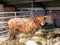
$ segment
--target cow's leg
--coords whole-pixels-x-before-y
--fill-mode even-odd
[[[10,39],[16,39],[16,30],[11,30]]]
[[[32,30],[31,34],[32,33],[33,35],[36,31],[36,30],[37,29]]]

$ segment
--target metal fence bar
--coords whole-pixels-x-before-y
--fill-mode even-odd
[[[13,13],[25,13],[23,12],[0,12],[0,14],[4,14]],[[28,12],[30,12],[29,10]]]
[[[12,16],[4,17],[0,17],[0,19],[5,18],[10,18],[21,17],[26,17],[26,15],[22,15],[24,16]]]

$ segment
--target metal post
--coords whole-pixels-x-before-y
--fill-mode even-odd
[[[51,17],[51,10],[49,10],[50,15]]]
[[[33,10],[34,6],[33,8],[34,3],[33,5],[34,1],[35,0],[32,0],[31,5],[31,11],[30,15],[32,18],[34,14]]]
[[[16,17],[16,11],[15,13],[15,19]]]

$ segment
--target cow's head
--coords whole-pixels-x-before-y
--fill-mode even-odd
[[[42,27],[44,24],[44,17],[42,16],[38,17],[37,16],[38,21]]]

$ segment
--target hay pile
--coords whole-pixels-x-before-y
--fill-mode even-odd
[[[23,33],[17,34],[16,38],[17,36],[17,39],[13,40],[11,40],[9,39],[3,42],[0,42],[0,45],[28,45],[29,41],[30,43],[33,42],[34,42],[34,45],[56,45],[60,44],[60,34],[58,32],[60,31],[56,32],[57,30],[57,29],[53,29],[47,30],[42,29],[38,30],[35,34],[29,34],[31,33],[27,34],[21,34]],[[31,43],[30,45],[32,45]],[[59,30],[60,29],[58,29],[58,30]]]

